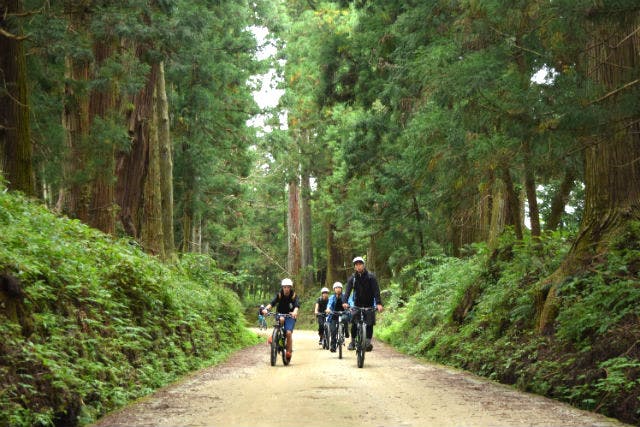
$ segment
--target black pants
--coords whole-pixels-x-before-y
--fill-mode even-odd
[[[318,333],[320,337],[322,337],[324,333],[324,329],[325,317],[321,315],[319,315],[317,316],[318,328]]]
[[[335,349],[337,346],[338,323],[338,316],[334,315],[333,314],[332,319],[330,324],[331,340],[331,348]],[[342,319],[342,322],[345,328],[349,327],[348,326],[348,322],[346,319]]]
[[[375,311],[369,311],[365,312],[366,334],[366,338],[371,339],[373,335],[373,331],[375,323]],[[357,323],[359,322],[362,312],[355,312],[353,316],[351,329],[352,337],[355,337],[357,330]]]

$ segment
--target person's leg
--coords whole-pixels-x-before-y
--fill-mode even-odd
[[[375,323],[375,312],[369,312],[366,319],[367,325],[366,338],[365,343],[365,347],[366,351],[371,351],[373,347],[371,343],[371,340],[373,335],[373,331]]]
[[[319,344],[322,344],[323,331],[324,329],[323,320],[322,316],[318,315],[317,318],[318,326]]]
[[[286,318],[284,328],[287,336],[286,351],[287,358],[291,358],[292,352],[292,335],[295,324],[295,319],[291,318]]]
[[[357,321],[358,323],[360,313],[356,312],[356,314],[354,314],[352,318],[351,329],[351,337],[350,342],[348,346],[348,350],[355,350],[355,336],[357,332]]]

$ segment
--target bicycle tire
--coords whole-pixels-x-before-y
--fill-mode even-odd
[[[323,328],[324,332],[323,333],[323,349],[328,350],[330,347],[330,335],[329,328],[326,321],[324,322]]]
[[[364,364],[365,352],[366,351],[365,346],[365,335],[366,331],[365,329],[364,322],[360,322],[357,329],[358,337],[356,338],[356,342],[357,364],[358,368],[363,368]]]
[[[276,365],[278,350],[278,341],[279,337],[278,335],[278,331],[275,327],[272,334],[271,346],[270,351],[270,360],[271,366],[275,366]]]
[[[339,320],[338,325],[337,343],[338,351],[338,355],[339,359],[342,359],[342,353],[344,341],[344,333],[343,329],[344,327]]]
[[[290,361],[286,356],[287,341],[286,332],[283,335],[284,344],[281,350],[281,354],[283,363],[285,366],[289,365]]]

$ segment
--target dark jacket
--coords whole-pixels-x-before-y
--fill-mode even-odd
[[[299,299],[293,290],[290,292],[289,296],[285,296],[281,289],[273,299],[270,303],[271,307],[276,308],[276,312],[283,314],[291,313],[296,307],[299,308],[300,306]]]
[[[343,293],[342,298],[343,303],[347,303],[352,292],[355,292],[354,305],[358,307],[372,307],[376,304],[384,305],[381,299],[379,286],[376,278],[374,274],[369,272],[365,269],[362,274],[354,273],[348,280],[346,288],[346,292]]]

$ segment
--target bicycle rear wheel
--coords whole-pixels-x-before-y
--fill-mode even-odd
[[[356,346],[357,360],[357,364],[358,368],[362,368],[364,364],[365,352],[365,332],[366,334],[364,323],[360,322],[357,328]]]
[[[279,338],[278,329],[274,328],[273,332],[272,332],[270,352],[270,360],[271,366],[275,366],[276,364],[277,357],[278,351],[278,346]]]

